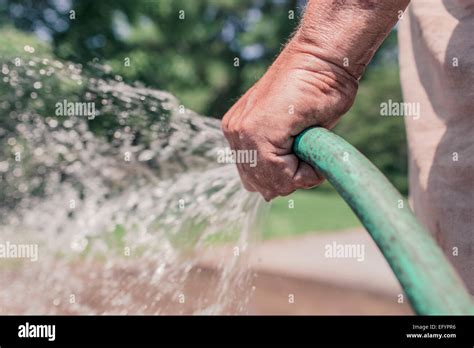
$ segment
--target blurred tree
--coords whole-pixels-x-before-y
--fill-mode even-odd
[[[56,54],[61,58],[83,63],[94,59],[110,65],[129,82],[139,80],[150,86],[167,90],[177,95],[185,105],[201,113],[220,117],[238,96],[242,94],[265,70],[279,51],[282,44],[295,28],[303,2],[282,0],[272,1],[246,0],[242,1],[226,0],[207,0],[199,1],[177,0],[118,0],[112,1],[76,0],[72,1],[58,0],[46,0],[26,2],[19,0],[3,0],[0,9],[2,24],[7,19],[23,30],[34,31],[44,37],[53,41]]]
[[[106,0],[101,1],[87,0],[0,0],[0,26],[13,25],[22,30],[36,33],[41,39],[51,42],[54,54],[61,58],[81,63],[93,60],[110,65],[114,73],[122,76],[127,83],[140,81],[151,87],[169,91],[177,96],[185,106],[204,114],[219,118],[266,70],[296,27],[305,1],[293,0]],[[335,129],[368,156],[403,192],[407,192],[406,171],[406,149],[403,119],[380,117],[380,103],[388,100],[401,101],[401,94],[396,61],[397,53],[396,33],[392,32],[374,58],[363,80],[355,105]]]
[[[398,65],[391,63],[383,63],[368,70],[360,86],[356,100],[352,108],[337,125],[334,131],[341,135],[371,160],[390,180],[402,193],[408,194],[407,171],[407,152],[406,137],[403,117],[382,117],[380,111],[381,103],[387,102],[389,98],[395,102],[402,102],[402,97],[399,82]]]

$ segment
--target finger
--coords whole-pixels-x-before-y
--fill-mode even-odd
[[[264,160],[258,162],[258,168],[245,165],[241,167],[241,170],[258,192],[268,201],[278,196],[285,196],[295,191],[296,188],[292,181],[293,175],[298,163],[296,157],[294,159],[295,162],[292,170],[288,163],[288,156],[279,157],[272,154],[264,154],[263,156]]]
[[[269,202],[276,197],[278,195],[273,192],[272,191],[261,188],[259,188],[259,192],[262,196],[266,202]]]
[[[252,186],[255,191],[259,192],[266,202],[270,202],[274,198],[278,196],[278,192],[276,192],[274,188],[270,185],[267,180],[264,180],[265,175],[259,174],[258,171],[254,171],[253,168],[247,167],[240,165],[239,173],[241,171],[241,177],[246,178],[242,181]]]
[[[256,187],[252,182],[248,175],[247,174],[244,170],[241,163],[237,163],[237,168],[243,185],[246,190],[252,192],[256,192],[258,191]]]
[[[236,166],[238,170],[241,181],[244,187],[247,191],[254,192],[258,191],[252,181],[251,177],[249,176],[242,163],[235,162]],[[228,142],[232,150],[238,150],[237,143],[238,145],[241,139],[236,138],[236,135],[231,133],[228,137]],[[240,114],[242,108],[242,104],[239,99],[239,102],[235,103],[231,110],[233,112]]]
[[[258,191],[252,183],[247,180],[241,180],[245,189],[250,192],[256,192]]]
[[[240,123],[243,117],[242,111],[244,107],[244,102],[242,98],[241,98],[233,105],[226,115],[231,115],[231,117],[227,117],[227,124],[228,136],[233,137],[236,144],[238,144],[238,133],[234,132],[239,129],[238,126]]]

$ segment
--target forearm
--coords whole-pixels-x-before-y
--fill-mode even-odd
[[[345,70],[355,78],[359,79],[375,52],[398,20],[400,15],[409,4],[409,0],[309,0],[301,25],[289,45],[289,49],[299,51],[311,55]]]

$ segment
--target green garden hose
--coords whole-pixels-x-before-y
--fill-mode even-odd
[[[322,173],[351,207],[382,252],[403,288],[415,312],[421,315],[447,315],[474,314],[474,302],[454,269],[429,233],[416,219],[406,201],[386,178],[364,155],[340,137],[323,128],[311,128],[300,134],[295,141],[294,150],[298,157],[310,164]]]

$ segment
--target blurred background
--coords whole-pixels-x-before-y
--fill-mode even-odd
[[[171,92],[187,109],[219,120],[229,107],[264,73],[298,25],[305,4],[304,0],[114,0],[104,1],[82,0],[0,0],[0,55],[2,63],[24,53],[25,45],[34,46],[36,55],[75,63],[82,68],[82,75],[93,77],[98,74],[90,63],[108,66],[107,73],[130,85],[139,83],[147,88]],[[252,257],[261,274],[255,299],[274,298],[272,305],[256,300],[250,312],[280,313],[407,313],[410,309],[396,300],[401,291],[384,261],[352,212],[328,183],[320,187],[274,200],[260,230],[264,244],[259,246]],[[405,131],[402,117],[380,117],[380,104],[389,100],[402,101],[398,71],[397,33],[395,29],[377,53],[363,77],[355,104],[334,130],[367,156],[403,194],[407,195],[407,166]],[[333,241],[367,244],[368,264],[342,260],[337,261],[320,259],[311,252]],[[119,125],[107,117],[86,121],[93,135],[112,143]],[[71,86],[59,79],[48,94],[58,100],[71,96]],[[288,306],[288,295],[299,291],[308,302],[299,302],[301,307]],[[29,107],[30,93],[15,96],[16,102],[12,107],[18,109]],[[0,119],[0,128],[8,129],[12,122],[4,109]],[[202,256],[202,264],[211,265],[219,253]],[[52,113],[45,105],[33,105],[43,114]],[[146,135],[146,121],[133,126]],[[9,132],[2,131],[0,140],[7,142]],[[275,305],[283,295],[285,305]],[[234,58],[239,58],[239,67],[234,66]],[[288,260],[280,262],[285,254]],[[7,93],[4,85],[0,91]],[[2,197],[6,204],[7,195]]]

